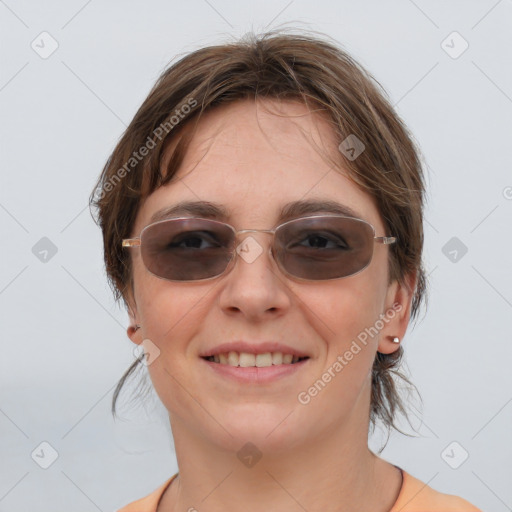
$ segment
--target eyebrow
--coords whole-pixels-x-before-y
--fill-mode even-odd
[[[150,219],[150,223],[156,222],[177,216],[192,216],[224,221],[228,221],[230,217],[229,211],[223,206],[219,204],[206,201],[183,201],[174,205],[161,209],[154,213]],[[285,204],[281,209],[278,221],[283,222],[298,217],[310,214],[325,213],[333,213],[354,218],[362,219],[361,214],[349,207],[331,200],[320,200],[299,200]]]

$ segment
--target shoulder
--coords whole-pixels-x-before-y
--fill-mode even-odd
[[[166,489],[177,475],[176,473],[156,489],[148,495],[135,501],[130,503],[119,509],[115,512],[156,512],[157,506],[159,501],[163,494]]]
[[[483,512],[465,499],[454,495],[446,494],[437,491],[403,470],[403,485],[397,500],[395,504],[390,512]]]
[[[404,479],[403,484],[396,502],[390,512],[483,512],[465,499],[454,495],[446,494],[437,491],[408,473],[402,470]],[[175,474],[150,494],[117,510],[116,512],[156,512],[158,503],[165,490],[177,475]]]

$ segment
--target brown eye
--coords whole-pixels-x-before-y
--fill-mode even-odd
[[[348,248],[344,241],[340,239],[326,236],[319,234],[311,234],[305,239],[306,243],[312,245],[306,245],[307,248],[328,249],[339,249]]]
[[[172,248],[187,249],[185,248],[204,249],[217,247],[221,247],[221,245],[213,234],[206,232],[190,232],[175,237],[170,241],[167,247]],[[202,246],[203,241],[206,244],[211,244],[208,246]]]

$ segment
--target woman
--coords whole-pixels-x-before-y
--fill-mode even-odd
[[[396,466],[375,455],[368,447],[368,431],[379,419],[388,429],[395,428],[396,413],[406,412],[393,380],[402,355],[401,343],[410,320],[416,317],[427,289],[422,259],[423,177],[418,152],[408,132],[370,75],[341,49],[316,37],[269,33],[230,44],[205,48],[187,55],[163,73],[108,160],[91,199],[96,206],[103,234],[107,274],[117,299],[122,298],[130,314],[129,338],[146,352],[124,375],[115,392],[113,406],[123,383],[139,364],[146,365],[156,391],[169,413],[179,472],[148,496],[120,509],[124,512],[307,510],[442,511],[478,511],[476,507],[459,497],[439,493]]]

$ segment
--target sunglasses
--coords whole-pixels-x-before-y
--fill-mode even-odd
[[[273,238],[269,252],[282,272],[289,277],[309,281],[338,279],[354,275],[365,269],[372,260],[374,243],[391,244],[396,243],[397,237],[376,237],[374,227],[364,220],[340,215],[316,215],[295,219],[284,223],[271,230],[246,229],[237,231],[231,225],[218,221],[200,218],[171,218],[153,223],[145,227],[137,238],[123,239],[122,247],[140,247],[142,260],[148,271],[159,278],[171,281],[196,281],[216,278],[230,271],[234,266],[236,253],[249,263],[255,260],[263,251],[259,243],[252,237],[245,238],[241,243],[237,243],[237,235],[242,233],[259,232],[271,234]]]

